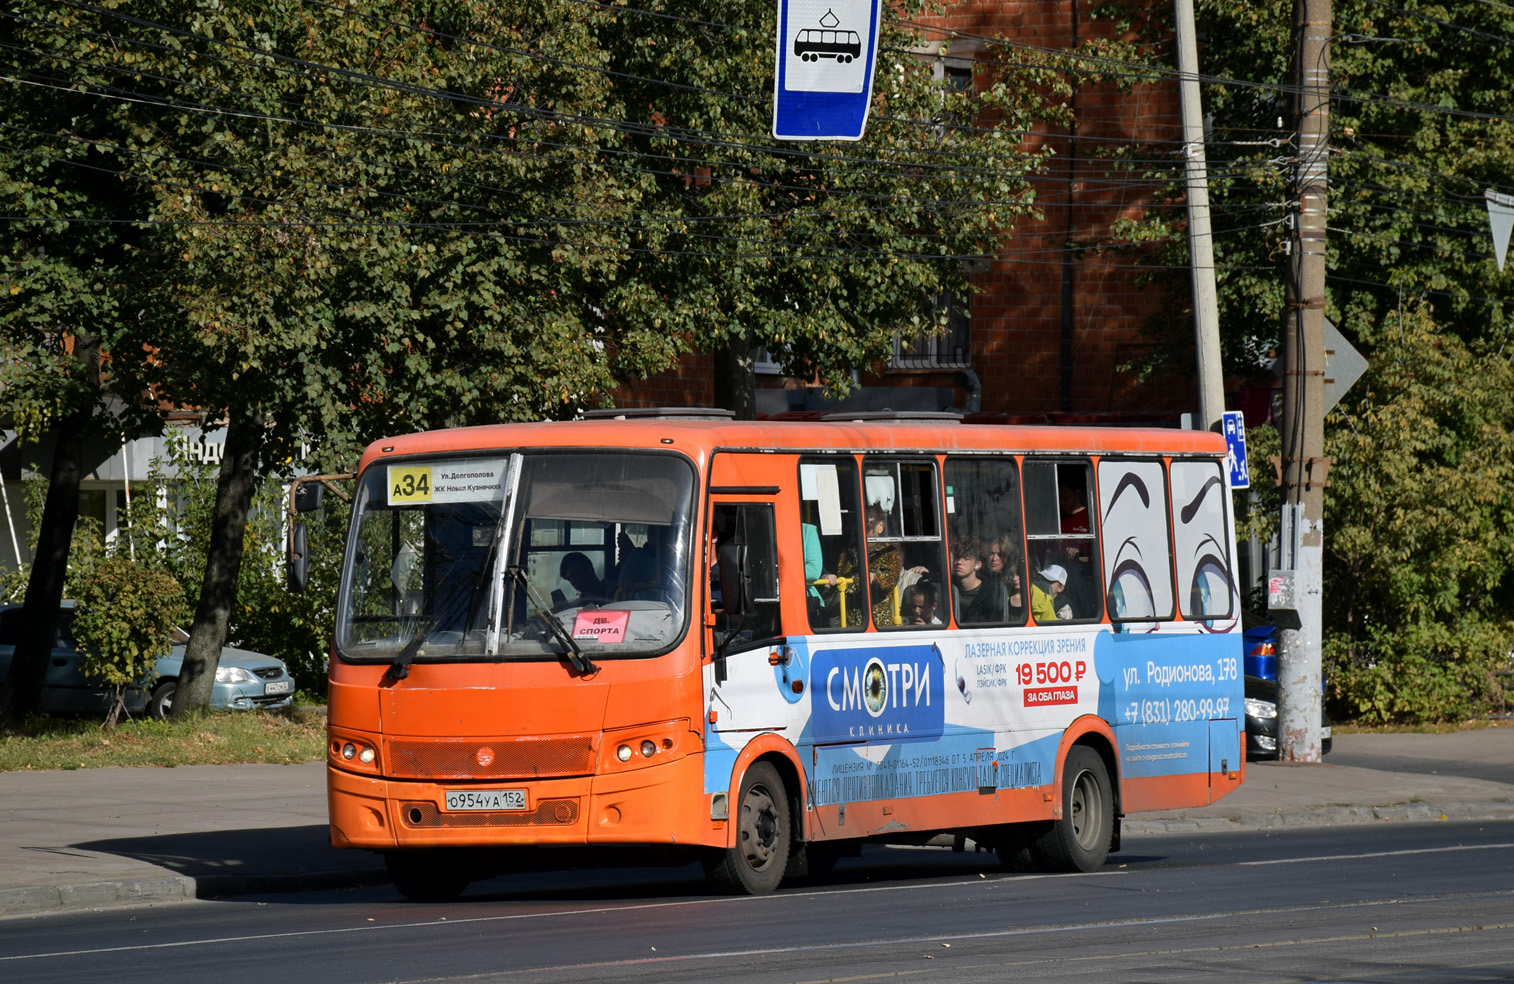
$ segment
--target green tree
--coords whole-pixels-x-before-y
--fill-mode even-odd
[[[46,505],[40,519],[24,602],[27,612],[7,680],[0,680],[0,712],[23,717],[38,707],[78,509],[84,445],[90,435],[119,429],[104,411],[107,393],[100,380],[101,351],[120,336],[137,235],[120,221],[139,207],[142,196],[115,188],[96,168],[98,156],[91,146],[46,147],[45,134],[67,129],[94,101],[63,88],[24,85],[17,80],[29,73],[18,66],[29,57],[12,16],[0,22],[0,57],[11,80],[5,87],[6,138],[0,142],[0,198],[8,215],[31,216],[35,221],[10,222],[0,250],[0,410],[23,444],[54,438]]]
[[[253,496],[247,519],[245,560],[239,571],[235,603],[228,619],[228,641],[233,645],[281,658],[289,667],[299,689],[313,697],[323,699],[337,578],[346,529],[347,509],[339,495],[330,495],[322,510],[304,515],[311,554],[324,560],[311,566],[306,590],[295,595],[285,588],[286,489],[275,482],[264,482]],[[188,598],[198,598],[205,570],[216,498],[218,465],[193,459],[186,443],[169,437],[169,460],[153,462],[150,480],[135,493],[114,545],[116,555],[126,553],[173,575]],[[171,462],[172,481],[166,477]]]
[[[1336,459],[1325,501],[1325,649],[1336,710],[1373,720],[1445,718],[1502,704],[1495,676],[1514,642],[1514,582],[1507,558],[1507,456],[1514,385],[1507,362],[1510,300],[1493,260],[1482,189],[1507,187],[1514,169],[1514,122],[1507,110],[1514,77],[1514,8],[1465,0],[1416,9],[1360,0],[1337,0],[1332,27],[1327,315],[1369,360],[1370,370],[1326,420],[1326,453]],[[1290,85],[1295,81],[1291,3],[1236,4],[1197,0],[1200,38],[1219,290],[1227,375],[1260,376],[1283,331],[1292,176]],[[1150,219],[1115,230],[1115,235],[1169,241],[1157,260],[1174,271],[1152,274],[1173,303],[1154,330],[1172,343],[1162,354],[1187,352],[1186,246],[1172,213],[1153,212]],[[1164,8],[1150,8],[1149,37],[1168,31]],[[1160,147],[1129,151],[1129,170]],[[1182,188],[1174,181],[1169,200],[1180,201]],[[1145,176],[1177,177],[1166,168]]]
[[[184,596],[178,581],[165,571],[143,567],[119,555],[102,560],[74,578],[74,592],[78,605],[72,633],[82,652],[81,669],[86,676],[114,687],[114,698],[106,718],[105,727],[114,728],[123,710],[126,689],[148,677],[156,660],[170,651],[170,633],[181,612]]]
[[[1067,86],[1043,66],[997,70],[966,92],[944,88],[908,48],[918,40],[904,25],[924,5],[905,2],[885,30],[869,138],[856,145],[780,146],[769,137],[773,9],[711,0],[638,9],[578,0],[520,0],[487,6],[454,0],[351,6],[278,0],[255,7],[149,0],[129,9],[33,3],[11,20],[13,77],[66,85],[80,104],[66,126],[33,126],[34,154],[88,156],[115,186],[130,189],[135,225],[131,315],[111,340],[116,391],[201,410],[228,427],[178,712],[203,706],[235,606],[250,506],[260,477],[286,472],[301,440],[314,443],[316,466],[338,472],[368,439],[399,430],[486,421],[559,417],[600,402],[615,383],[661,370],[684,352],[761,344],[793,371],[844,387],[851,369],[887,355],[893,334],[934,325],[941,291],[967,289],[963,260],[989,253],[1034,200],[1025,178],[1042,160],[1019,149],[1023,131],[1040,118],[1065,119],[1056,99]]]
[[[1514,481],[1514,368],[1508,354],[1439,330],[1426,307],[1409,308],[1402,322],[1372,336],[1373,365],[1361,388],[1329,418],[1327,453],[1335,458],[1327,517],[1326,557],[1331,577],[1325,597],[1328,673],[1334,695],[1349,714],[1371,721],[1457,719],[1476,709],[1500,708],[1506,699],[1497,681],[1514,639],[1514,561],[1508,549],[1514,529],[1508,489]]]

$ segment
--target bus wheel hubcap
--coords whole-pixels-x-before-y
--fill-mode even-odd
[[[743,808],[743,818],[741,834],[744,854],[750,866],[756,869],[761,869],[771,862],[777,837],[777,818],[776,807],[771,796],[764,786],[755,786],[748,791]]]

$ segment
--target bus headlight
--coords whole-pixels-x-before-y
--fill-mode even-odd
[[[337,766],[350,771],[377,774],[379,770],[378,765],[377,744],[372,739],[359,735],[331,734],[328,745],[328,761]]]
[[[685,720],[646,725],[606,733],[601,745],[599,772],[615,772],[664,764],[689,754],[698,745],[697,738],[689,733],[689,721]]]

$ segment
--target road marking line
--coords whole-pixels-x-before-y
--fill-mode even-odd
[[[977,882],[955,881],[877,886],[836,890],[781,893],[758,896],[696,899],[674,902],[665,902],[462,918],[442,918],[418,922],[365,925],[341,928],[176,941],[148,944],[0,956],[0,963],[24,960],[138,951],[230,943],[236,943],[400,929],[465,925],[547,918],[558,920],[570,916],[628,912],[718,904],[758,903],[809,898],[936,888],[958,888],[975,884],[991,884],[1011,880],[1016,882],[1054,878],[1061,880],[1127,875],[1125,871],[1103,871],[1084,874],[1066,874],[998,875]]]
[[[1514,848],[1514,843],[1501,843],[1480,845],[1461,845],[1450,847],[1415,849],[1353,854],[1238,862],[1238,866],[1258,866],[1299,863],[1312,863],[1325,861],[1352,860],[1387,857],[1494,849],[1507,849]]]

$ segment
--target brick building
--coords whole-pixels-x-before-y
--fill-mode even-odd
[[[1139,218],[1153,188],[1132,176],[1116,179],[1094,158],[1096,149],[1137,140],[1178,141],[1180,134],[1178,93],[1174,82],[1165,81],[1122,92],[1113,81],[1078,85],[1074,99],[1078,129],[1034,133],[1026,141],[1030,149],[1050,145],[1057,158],[1036,184],[1044,220],[1022,220],[996,260],[974,273],[976,293],[954,312],[952,329],[942,339],[899,339],[893,363],[882,373],[862,372],[862,388],[843,404],[848,409],[980,410],[986,414],[1022,415],[1156,412],[1170,418],[1195,406],[1198,393],[1190,375],[1143,383],[1121,367],[1144,354],[1155,344],[1139,330],[1159,311],[1162,295],[1137,285],[1136,259],[1131,254],[1077,252],[1108,241],[1116,220]],[[1045,49],[1064,49],[1112,27],[1108,19],[1093,21],[1089,0],[964,0],[948,15],[930,21],[944,32],[955,32],[943,57],[941,44],[922,51],[944,79],[971,80],[973,59],[1013,60],[1014,50],[992,47],[981,39],[999,35]],[[714,400],[709,355],[687,357],[676,369],[614,392],[616,406],[709,405]],[[818,391],[758,361],[758,410],[765,413],[829,407]],[[1184,324],[1176,337],[1191,338],[1191,328]]]

